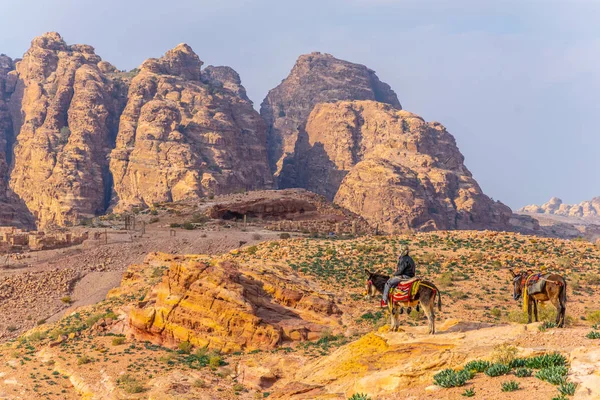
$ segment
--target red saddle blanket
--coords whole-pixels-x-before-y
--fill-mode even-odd
[[[418,283],[420,282],[420,279],[414,278],[407,281],[400,282],[396,287],[391,291],[390,296],[393,303],[400,302],[408,302],[412,300],[418,287]]]

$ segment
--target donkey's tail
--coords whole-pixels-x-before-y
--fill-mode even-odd
[[[563,308],[566,307],[567,299],[567,283],[565,279],[563,279],[563,284],[561,287],[561,291],[559,301],[560,301]]]
[[[438,290],[437,292],[438,300],[438,311],[440,311],[441,313],[442,309],[441,293],[442,292]]]

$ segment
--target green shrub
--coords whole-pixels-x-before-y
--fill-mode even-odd
[[[282,239],[290,239],[291,237],[291,235],[289,233],[285,232],[280,234],[279,233],[279,238]]]
[[[136,378],[129,374],[124,374],[117,379],[117,383],[121,386],[126,393],[131,394],[140,393],[144,391],[144,387]]]
[[[193,230],[195,229],[195,225],[193,223],[189,222],[186,222],[181,225],[181,227],[184,229],[189,230]]]
[[[474,371],[480,373],[485,371],[491,365],[489,361],[477,360],[473,360],[464,365],[464,369],[470,371]]]
[[[497,363],[490,366],[490,367],[486,369],[485,374],[491,377],[494,377],[508,374],[509,373],[511,369],[508,365],[500,363]]]
[[[518,382],[514,381],[510,380],[512,381],[509,381],[502,383],[502,392],[512,392],[517,390],[520,388]]]
[[[547,329],[556,328],[557,326],[555,322],[548,321],[544,321],[538,328],[539,331],[543,332],[547,330]]]
[[[514,373],[515,375],[516,376],[521,378],[526,377],[530,377],[532,374],[532,370],[527,368],[517,368]]]
[[[575,393],[577,386],[578,385],[572,382],[566,382],[559,385],[558,389],[561,394],[561,395],[568,396],[573,396]]]
[[[516,357],[518,350],[514,345],[506,344],[507,343],[496,346],[492,354],[492,360],[496,363],[503,364],[509,366]]]
[[[452,369],[446,369],[434,375],[434,383],[439,386],[446,388],[464,386],[467,380],[471,379],[474,375],[472,371],[464,370],[456,371]]]
[[[178,348],[180,353],[185,354],[190,354],[193,346],[192,345],[190,342],[186,341],[187,342],[182,342],[178,344]]]
[[[473,388],[469,388],[471,389],[466,389],[461,395],[464,397],[471,397],[475,396],[475,392]]]
[[[77,358],[77,365],[82,365],[90,363],[92,360],[91,358],[86,355],[83,355]]]
[[[371,400],[371,397],[366,394],[360,393],[356,393],[347,399],[350,400]]]
[[[126,340],[124,336],[117,336],[112,339],[112,345],[115,346],[121,345],[125,343],[125,339]]]
[[[72,302],[72,300],[70,296],[65,296],[61,298],[61,302],[65,303],[66,304],[71,304]]]
[[[554,353],[546,354],[538,356],[533,357],[526,359],[526,367],[535,369],[539,369],[556,366],[566,366],[566,358],[559,353]]]
[[[591,339],[600,339],[600,332],[592,330],[586,336],[586,338]]]
[[[543,368],[535,374],[535,377],[541,380],[546,381],[550,383],[555,385],[559,385],[565,383],[568,370],[565,366],[551,366],[549,367],[545,367]]]
[[[593,311],[589,311],[586,315],[586,320],[590,322],[591,324],[595,324],[600,323],[600,310],[595,310]]]
[[[216,368],[224,364],[222,357],[218,355],[214,355],[209,358],[209,366],[212,368]]]

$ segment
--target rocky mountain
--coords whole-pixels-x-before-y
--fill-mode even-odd
[[[100,58],[91,46],[67,44],[58,33],[48,33],[34,39],[23,59],[15,63],[5,55],[0,58],[0,148],[0,223],[31,226],[36,218],[40,226],[76,224],[83,219],[102,214],[110,208],[121,211],[136,206],[146,206],[155,202],[176,200],[271,187],[272,176],[268,168],[266,150],[266,125],[247,97],[237,73],[228,67],[208,67],[201,71],[202,62],[189,46],[182,44],[169,51],[161,59],[148,59],[140,68],[129,73],[122,72]]]
[[[510,209],[499,202],[495,202],[485,195],[464,164],[464,159],[457,146],[454,137],[438,122],[427,123],[419,116],[384,103],[369,101],[319,103],[310,115],[296,145],[293,162],[297,167],[297,181],[300,186],[324,195],[338,204],[362,216],[385,231],[414,228],[421,230],[505,228],[511,215]]]
[[[316,52],[300,56],[287,78],[279,85],[268,93],[261,106],[261,115],[269,126],[268,137],[269,165],[281,187],[294,187],[295,168],[287,162],[295,147],[298,134],[302,129],[315,105],[321,103],[348,100],[372,100],[390,104],[401,109],[400,101],[389,85],[380,81],[375,72],[362,65],[337,59],[331,55]]]
[[[266,126],[246,96],[237,73],[228,67],[209,67],[201,71],[202,62],[189,46],[182,44],[169,51],[161,59],[149,59],[141,66],[139,74],[131,80],[126,108],[121,116],[116,145],[111,154],[111,171],[114,178],[115,203],[118,210],[160,202],[204,197],[210,195],[269,188],[272,180],[266,161]]]
[[[204,64],[190,46],[182,43],[158,58],[147,59],[140,67],[129,72],[120,71],[97,55],[90,45],[68,45],[58,33],[48,33],[34,39],[23,59],[15,63],[9,57],[0,57],[0,199],[0,223],[30,226],[36,220],[41,227],[73,225],[106,212],[121,212],[163,202],[198,199],[224,194],[277,188],[304,188],[322,195],[386,231],[406,229],[509,229],[510,209],[486,197],[469,172],[453,137],[439,123],[427,123],[421,118],[403,110],[394,91],[366,66],[337,59],[328,54],[314,53],[300,56],[288,77],[267,95],[258,114],[246,93],[238,74],[229,67],[210,66],[202,68]]]
[[[564,204],[562,200],[556,197],[552,197],[548,202],[540,206],[538,205],[528,205],[518,210],[519,212],[523,212],[537,214],[543,214],[556,215],[570,217],[598,217],[600,214],[600,197],[596,197],[588,201],[584,201],[578,204],[572,205]]]

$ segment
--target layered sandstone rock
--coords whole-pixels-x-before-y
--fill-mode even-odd
[[[116,130],[119,102],[115,97],[113,84],[99,69],[100,58],[89,45],[67,45],[58,33],[49,33],[34,39],[29,49],[11,74],[10,101],[13,129],[15,133],[14,156],[14,166],[10,178],[10,186],[23,200],[42,226],[51,224],[68,225],[103,212],[107,207],[110,184],[107,159]]]
[[[591,200],[582,202],[578,204],[572,205],[564,204],[562,200],[556,197],[553,197],[546,203],[540,206],[536,205],[529,205],[522,208],[518,211],[528,213],[556,215],[570,217],[596,217],[600,216],[600,197],[596,197]]]
[[[279,85],[268,93],[261,106],[261,114],[269,126],[268,140],[269,158],[271,169],[279,179],[280,187],[296,187],[294,165],[287,163],[289,155],[294,152],[297,138],[314,106],[319,103],[347,100],[373,100],[393,105],[397,108],[401,108],[396,93],[385,83],[380,81],[373,71],[362,65],[337,59],[328,54],[313,53],[300,56],[288,77]]]
[[[141,66],[139,74],[131,81],[127,104],[121,118],[115,149],[111,154],[111,171],[114,178],[115,208],[120,210],[159,202],[198,198],[218,194],[267,188],[271,187],[271,178],[266,160],[266,126],[246,96],[237,73],[228,67],[209,67],[201,71],[202,62],[189,46],[182,44],[169,51],[161,59],[149,59]]]
[[[172,256],[161,254],[151,254],[146,261],[146,265],[171,265],[161,281],[139,306],[130,312],[129,321],[133,334],[136,338],[171,346],[183,342],[228,352],[244,349],[270,349],[284,341],[313,340],[319,337],[323,331],[339,324],[336,317],[341,313],[333,301],[333,296],[317,291],[290,271],[280,271],[274,268],[262,269],[241,268],[232,262],[204,259],[198,256]],[[126,275],[122,287],[131,276]]]
[[[418,116],[383,103],[367,101],[319,103],[312,112],[296,146],[294,161],[298,171],[297,181],[300,186],[324,195],[338,204],[362,216],[375,225],[389,232],[401,229],[414,228],[421,230],[444,229],[460,229],[507,228],[511,209],[485,196],[464,163],[464,158],[458,149],[455,140],[440,123],[428,123]]]

